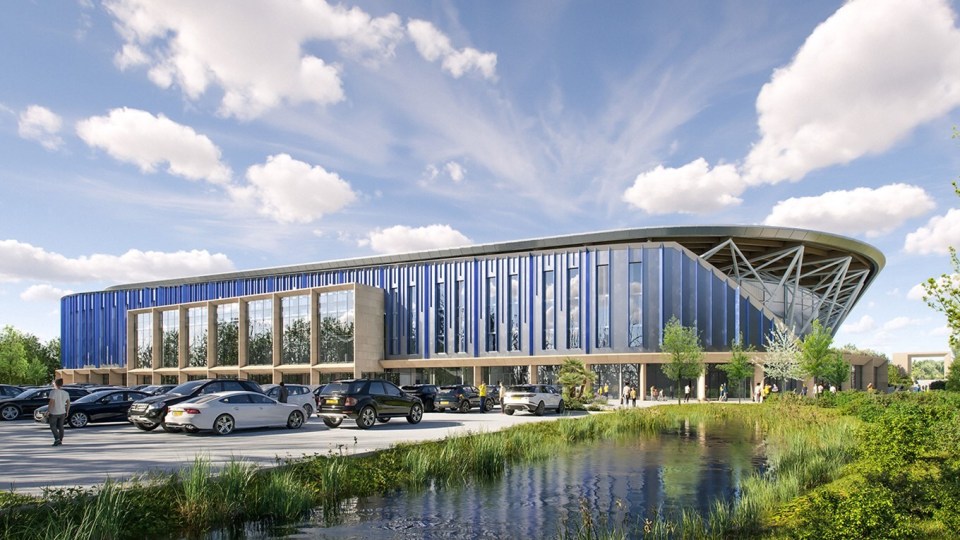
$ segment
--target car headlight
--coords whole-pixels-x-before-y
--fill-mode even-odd
[[[164,404],[162,402],[160,403],[153,403],[149,405],[149,408],[152,409],[158,410],[164,408]]]

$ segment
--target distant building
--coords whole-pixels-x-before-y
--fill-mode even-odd
[[[581,234],[129,284],[63,297],[61,340],[64,377],[69,380],[113,383],[178,382],[205,377],[249,378],[263,383],[284,381],[316,384],[336,378],[372,375],[385,376],[401,383],[553,382],[564,358],[579,357],[595,371],[598,382],[619,390],[625,383],[672,388],[661,367],[666,358],[660,351],[661,330],[673,316],[686,326],[696,327],[707,354],[708,371],[696,383],[701,397],[715,397],[726,375],[715,366],[729,359],[730,343],[738,337],[760,350],[777,319],[805,336],[815,319],[836,330],[885,264],[884,256],[875,247],[849,238],[807,230],[754,226],[644,228]],[[852,387],[886,384],[886,367],[867,357],[854,360]]]

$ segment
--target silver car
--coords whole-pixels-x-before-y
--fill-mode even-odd
[[[564,412],[565,408],[561,393],[554,386],[538,384],[528,384],[511,386],[507,388],[502,401],[503,412],[510,415],[519,410],[531,412],[538,416],[543,415],[545,410],[550,409],[554,410],[559,414]]]

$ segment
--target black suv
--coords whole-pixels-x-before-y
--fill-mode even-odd
[[[463,413],[469,412],[472,407],[480,408],[481,402],[478,388],[468,385],[453,385],[449,386],[442,386],[439,393],[436,398],[436,407],[439,412],[443,412],[447,409],[456,410]],[[492,408],[496,400],[489,395],[489,391],[491,387],[488,386],[488,399],[486,400],[484,412],[489,412]]]
[[[49,404],[49,394],[53,387],[41,387],[43,388],[28,389],[13,397],[0,399],[0,417],[3,420],[15,420],[23,415],[29,415],[34,412],[37,408]],[[90,393],[84,388],[72,386],[63,386],[62,389],[68,392],[71,402]]]
[[[421,421],[423,414],[423,405],[420,398],[406,393],[389,381],[377,379],[358,379],[332,382],[326,385],[318,397],[318,415],[328,427],[335,428],[340,426],[344,418],[353,418],[361,429],[368,429],[378,421],[384,423],[393,417],[405,417],[410,424],[416,424]]]
[[[425,412],[433,412],[435,409],[435,399],[439,391],[438,387],[436,385],[426,384],[416,384],[414,385],[406,385],[401,387],[403,391],[409,394],[414,395],[420,398]]]
[[[247,380],[223,379],[204,379],[186,382],[170,390],[166,393],[149,397],[135,402],[130,408],[127,414],[127,419],[140,429],[146,431],[151,431],[160,425],[166,432],[178,432],[181,428],[169,427],[163,422],[169,406],[183,402],[201,395],[229,391],[250,391],[264,393],[257,383]]]

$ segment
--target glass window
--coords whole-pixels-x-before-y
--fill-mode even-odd
[[[555,311],[555,279],[553,270],[545,270],[543,273],[542,290],[542,318],[543,324],[541,349],[548,350],[555,349],[556,316]]]
[[[283,323],[283,329],[281,353],[281,364],[309,364],[310,354],[311,332],[310,326],[309,295],[299,295],[297,296],[285,297],[281,299],[281,315]]]
[[[207,365],[207,323],[208,311],[206,307],[196,307],[188,309],[188,334],[189,352],[188,365],[191,367],[202,367]]]
[[[384,387],[382,382],[378,381],[371,381],[369,385],[369,394],[374,395],[385,395]]]
[[[435,309],[435,351],[438,353],[446,353],[446,289],[444,283],[441,282],[436,284]]]
[[[319,353],[321,363],[346,363],[353,362],[354,354],[354,290],[327,292],[319,294],[319,314],[320,320]]]
[[[410,284],[407,288],[407,354],[418,354],[418,320],[417,297],[417,289],[416,284]]]
[[[168,310],[162,312],[162,350],[161,365],[165,368],[174,368],[179,367],[178,361],[179,353],[179,310]]]
[[[217,365],[234,366],[238,365],[239,339],[238,341],[239,323],[239,303],[217,305]]]
[[[628,309],[629,323],[628,346],[637,348],[643,346],[642,303],[642,263],[629,263],[629,290]]]
[[[152,312],[138,314],[136,318],[136,334],[137,338],[136,359],[135,366],[139,369],[147,369],[152,368],[152,347],[153,343],[152,328]]]
[[[388,346],[388,354],[393,355],[399,354],[399,346],[401,329],[400,324],[400,302],[398,287],[394,286],[389,289],[388,320],[388,326],[387,333],[389,337]]]
[[[610,292],[609,265],[597,265],[596,303],[597,309],[597,322],[596,345],[599,348],[606,348],[611,347],[610,338]]]
[[[520,279],[518,274],[512,274],[509,276],[508,299],[508,350],[513,351],[519,351],[521,347],[520,322],[521,309],[520,294]]]
[[[567,303],[567,330],[567,349],[573,349],[580,348],[580,286],[579,269],[571,267],[568,272]]]
[[[466,286],[465,281],[461,279],[456,281],[456,294],[455,299],[456,303],[455,310],[455,327],[456,331],[455,348],[455,352],[459,353],[466,352],[466,330],[467,326],[466,303]]]
[[[486,327],[486,346],[485,350],[489,352],[498,350],[497,330],[498,328],[497,305],[497,278],[493,276],[487,278]]]
[[[273,361],[273,308],[272,299],[265,299],[248,302],[248,332],[247,365],[272,365]]]

